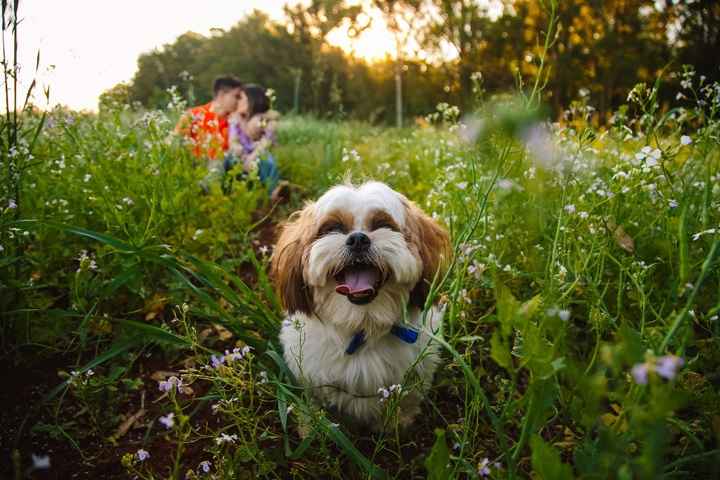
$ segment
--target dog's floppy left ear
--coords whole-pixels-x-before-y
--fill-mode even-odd
[[[283,306],[289,314],[299,312],[310,314],[313,309],[311,296],[303,276],[303,269],[305,260],[305,251],[311,235],[313,223],[313,204],[309,204],[303,210],[292,215],[287,223],[282,226],[280,236],[276,244],[271,261],[271,276],[274,281],[276,289],[281,298]]]
[[[451,251],[450,237],[446,229],[425,213],[411,201],[406,201],[406,240],[411,248],[415,250],[423,265],[422,277],[410,293],[410,303],[422,309],[429,293],[430,287],[436,275],[441,276],[450,259]]]

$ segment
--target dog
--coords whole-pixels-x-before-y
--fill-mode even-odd
[[[444,309],[436,303],[423,313],[432,282],[441,276],[450,256],[450,240],[447,231],[406,197],[380,182],[369,182],[358,186],[347,184],[333,187],[318,199],[292,215],[282,228],[271,261],[271,275],[288,316],[284,322],[279,335],[287,365],[298,380],[312,391],[314,397],[326,406],[359,423],[378,430],[382,429],[383,405],[379,400],[393,392],[398,392],[398,414],[401,425],[410,424],[419,411],[421,396],[429,387],[439,361],[437,345],[427,333],[440,331]],[[418,388],[400,388],[413,377]]]

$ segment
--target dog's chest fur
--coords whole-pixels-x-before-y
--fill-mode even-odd
[[[437,362],[437,353],[432,345],[428,347],[429,337],[421,330],[417,342],[410,344],[389,333],[378,338],[370,338],[352,354],[345,353],[354,333],[338,329],[333,322],[322,322],[316,317],[296,313],[282,329],[280,336],[286,362],[299,381],[313,389],[312,393],[326,404],[366,422],[375,422],[382,412],[377,390],[396,384],[402,384],[407,375],[413,367],[421,382],[420,390],[424,390],[430,385]],[[433,308],[426,316],[427,326],[434,332],[439,328],[444,313],[439,309]],[[418,326],[422,320],[419,311],[414,311],[409,318],[411,326]]]

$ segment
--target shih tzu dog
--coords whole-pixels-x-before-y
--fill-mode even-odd
[[[398,402],[400,424],[409,424],[418,412],[422,393],[430,386],[438,361],[437,347],[425,331],[439,332],[444,310],[436,304],[423,313],[431,283],[439,276],[450,253],[449,234],[413,203],[383,183],[371,182],[357,187],[350,185],[336,186],[292,216],[281,232],[272,259],[272,276],[288,315],[280,334],[285,359],[293,374],[325,405],[372,428],[381,428],[383,406],[378,400],[378,392],[388,393],[387,387],[412,383],[411,377],[419,387],[405,392]]]

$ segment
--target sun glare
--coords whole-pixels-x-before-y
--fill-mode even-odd
[[[208,0],[199,11],[198,4],[192,0],[174,0],[174,15],[167,15],[168,6],[163,2],[145,2],[141,0],[128,0],[124,2],[84,2],[83,14],[92,21],[82,23],[71,29],[66,28],[74,12],[65,8],[63,3],[47,0],[29,2],[23,12],[23,40],[20,46],[21,63],[33,66],[38,51],[41,51],[40,71],[36,73],[32,68],[22,69],[20,81],[26,89],[35,77],[39,81],[34,100],[42,107],[64,104],[73,108],[95,110],[99,94],[120,82],[131,80],[137,68],[138,55],[170,42],[188,30],[207,35],[214,28],[228,29],[255,8],[265,12],[275,21],[284,22],[283,5],[303,0],[244,0],[238,3],[227,0]],[[358,24],[370,24],[356,36],[351,35],[351,25],[347,23],[329,33],[327,41],[353,55],[371,62],[396,57],[396,45],[394,36],[387,28],[382,13],[372,8],[367,0],[355,0],[347,3],[363,6]],[[46,103],[40,90],[50,85],[50,103]],[[158,28],[156,18],[164,18],[162,28]],[[128,34],[127,25],[132,25],[132,33]],[[143,15],[137,16],[138,9],[143,9]],[[454,52],[449,52],[446,57],[451,58]],[[414,56],[407,51],[405,56]]]
[[[370,61],[379,60],[384,59],[387,55],[393,57],[396,53],[394,37],[390,31],[386,28],[385,23],[381,15],[377,14],[363,14],[365,18],[360,18],[360,23],[366,22],[369,16],[371,23],[369,27],[361,32],[358,36],[354,37],[350,36],[350,26],[346,25],[331,32],[327,38],[329,43],[341,48],[347,52]]]

